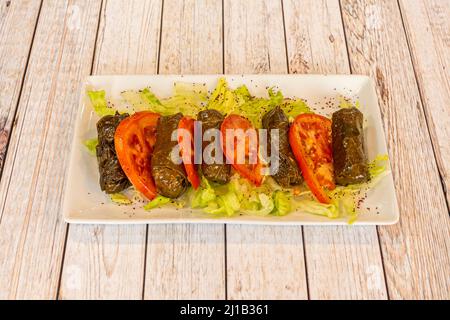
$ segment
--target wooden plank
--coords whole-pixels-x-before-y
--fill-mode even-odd
[[[228,298],[233,299],[307,299],[307,289],[302,234],[302,227],[235,226],[230,224],[227,228],[227,270]],[[287,70],[281,1],[244,1],[240,2],[231,0],[224,3],[225,55],[225,73],[283,73]]]
[[[224,7],[225,55],[225,73],[285,73],[287,70],[281,3],[266,1],[259,1],[255,0],[245,1],[236,1],[224,0]]]
[[[222,7],[221,0],[203,0],[199,1],[187,0],[169,0],[164,2],[164,9],[162,27],[162,34],[160,58],[160,73],[165,74],[213,74],[222,73],[223,68],[222,47]]]
[[[383,269],[376,227],[342,227],[304,227],[304,243],[308,274],[308,286],[311,299],[383,299],[387,298]],[[346,46],[338,0],[305,1],[284,0],[284,10],[289,69],[290,73],[332,73],[345,74],[350,72]]]
[[[225,299],[225,264],[224,229],[223,225],[197,225],[177,224],[175,225],[149,226],[148,231],[147,265],[145,287],[145,299]]]
[[[0,206],[2,210],[2,217],[0,225],[0,298],[20,298],[47,299],[56,297],[66,229],[60,211],[64,186],[64,179],[70,147],[72,129],[77,109],[81,79],[88,74],[90,70],[100,5],[100,1],[87,2],[80,1],[51,1],[43,4],[16,117],[17,127],[13,132],[10,147],[5,164],[3,178],[0,183],[0,194],[6,194]]]
[[[342,1],[343,17],[349,50],[352,72],[369,74],[376,82],[383,118],[400,209],[400,222],[394,226],[379,227],[379,231],[389,295],[392,299],[447,299],[450,295],[450,254],[450,220],[437,168],[416,82],[397,1]]]
[[[146,226],[94,226],[71,225],[69,230],[59,298],[64,299],[141,299],[144,279]],[[120,74],[155,73],[157,69],[157,54],[159,45],[161,10],[162,1],[129,1],[113,0],[105,3],[101,17],[93,74]]]
[[[7,57],[0,60],[0,178],[5,158],[9,139],[13,127],[14,117],[23,81],[26,65],[30,51],[33,37],[41,4],[41,1],[31,1],[27,0],[11,2],[11,1],[2,0],[0,3],[0,44],[0,57]],[[3,193],[0,197],[3,200]]]
[[[149,226],[148,231],[148,241],[145,289],[145,299],[225,299],[225,262],[224,229],[223,225],[201,225],[183,224],[179,225]],[[220,0],[185,1],[179,0],[165,0],[163,16],[160,58],[160,72],[165,74],[222,73],[222,4]]]
[[[448,205],[450,205],[450,116],[449,110],[450,106],[450,0],[436,1],[429,1],[417,0],[413,5],[408,1],[400,0],[400,5],[415,70],[416,77],[418,82],[428,126],[433,145],[438,167],[445,190]]]

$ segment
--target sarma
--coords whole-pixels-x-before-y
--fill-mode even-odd
[[[204,176],[209,180],[217,183],[224,184],[228,182],[230,178],[231,170],[231,165],[226,163],[226,162],[224,157],[222,153],[222,163],[216,163],[208,164],[203,161],[201,165],[201,169]],[[202,137],[206,131],[210,129],[215,129],[220,130],[220,127],[225,117],[218,111],[213,109],[210,109],[199,112],[198,117],[198,121],[202,121]],[[204,151],[207,145],[212,142],[204,141],[202,143],[202,152]],[[215,157],[215,152],[210,156]]]
[[[298,185],[302,182],[302,176],[293,155],[289,142],[289,121],[285,113],[281,109],[280,107],[276,107],[264,115],[262,119],[262,124],[263,128],[268,130],[267,136],[268,138],[267,143],[268,155],[271,155],[271,143],[272,145],[270,130],[275,129],[279,129],[279,169],[273,176],[279,185],[286,188]]]
[[[332,143],[334,171],[336,184],[340,185],[344,185],[360,183],[368,181],[369,177],[367,159],[364,148],[363,127],[363,115],[358,109],[354,108],[344,108],[332,114]]]
[[[96,148],[96,152],[100,176],[100,186],[102,190],[109,194],[120,192],[130,186],[130,183],[121,167],[116,154],[114,143],[114,136],[116,129],[121,121],[126,118],[128,114],[121,114],[116,113],[116,115],[110,115],[102,117],[97,123],[98,140],[98,144]]]
[[[151,161],[151,167],[152,173],[158,193],[163,196],[170,198],[177,198],[186,191],[188,184],[186,173],[182,163],[177,164],[172,161],[171,154],[175,146],[177,146],[178,142],[171,139],[173,131],[177,130],[179,122],[183,116],[179,113],[174,115],[160,117],[158,121],[156,137],[156,141]]]

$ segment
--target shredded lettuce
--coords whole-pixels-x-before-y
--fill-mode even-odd
[[[172,199],[162,196],[161,197],[160,195],[156,197],[144,206],[144,209],[148,211],[155,208],[160,207],[172,201],[170,200]]]
[[[92,138],[94,139],[89,139],[84,142],[84,145],[87,149],[90,154],[94,156],[96,155],[96,147],[98,144],[98,139],[96,138]]]
[[[268,98],[258,98],[252,97],[247,87],[243,85],[235,89],[229,88],[225,78],[220,78],[214,90],[208,98],[208,92],[205,84],[194,84],[182,82],[176,82],[174,85],[173,95],[168,98],[160,100],[147,88],[140,91],[133,91],[133,90],[122,92],[122,98],[133,107],[135,111],[149,111],[156,112],[162,115],[170,115],[180,112],[188,116],[196,116],[198,112],[206,108],[211,109],[215,109],[224,114],[238,114],[248,119],[257,128],[261,128],[261,118],[268,111],[279,105],[286,113],[290,117],[295,117],[302,113],[308,113],[312,111],[303,100],[299,99],[294,100],[290,99],[285,99],[281,91],[275,91],[274,88],[268,88]]]
[[[166,99],[159,100],[154,93],[148,88],[138,91],[131,90],[122,92],[121,96],[126,102],[132,106],[135,111],[150,111],[158,113],[162,115],[168,115],[175,114],[179,112],[189,116],[196,116],[197,113],[203,109],[207,101],[207,92],[206,85],[202,84],[195,84],[180,82],[174,83],[173,95]]]
[[[216,198],[216,193],[207,180],[203,175],[202,177],[201,188],[198,189],[194,194],[194,196],[191,202],[191,207],[194,208],[202,208],[207,207],[209,202],[214,201]]]
[[[373,182],[357,185],[350,185],[345,187],[339,186],[328,195],[333,199],[331,204],[323,204],[316,201],[310,191],[301,192],[294,196],[294,190],[284,190],[277,186],[271,185],[270,180],[261,186],[257,187],[235,174],[227,185],[218,185],[211,183],[204,177],[199,188],[192,191],[190,198],[190,207],[200,209],[214,217],[230,217],[239,214],[258,216],[284,216],[296,210],[309,214],[327,217],[332,219],[341,218],[347,218],[350,225],[359,217],[356,206],[359,199],[360,190],[371,186]],[[388,158],[384,155],[379,155],[371,163],[376,168],[374,177],[379,177],[386,168],[384,163]],[[145,206],[146,211],[174,201],[161,196],[159,196]],[[179,205],[183,206],[186,201],[182,201]]]
[[[107,102],[105,96],[106,94],[104,90],[100,90],[102,91],[88,91],[87,93],[89,97],[95,112],[96,112],[98,116],[102,117],[108,115],[114,115],[116,111],[112,108],[108,107]]]
[[[214,90],[210,96],[207,106],[210,109],[215,109],[224,113],[230,113],[232,112],[234,108],[230,108],[229,110],[226,110],[225,101],[229,102],[225,98],[227,92],[229,92],[229,89],[228,89],[226,80],[223,78],[219,78],[218,82],[215,89]],[[234,101],[230,101],[231,104]]]
[[[356,206],[357,200],[354,195],[347,194],[342,197],[334,201],[338,204],[339,211],[341,216],[347,217],[349,219],[347,223],[352,224],[357,220],[358,214]]]
[[[370,177],[370,181],[366,183],[343,186],[337,186],[335,190],[329,192],[329,196],[333,199],[333,204],[338,210],[338,217],[347,217],[350,225],[357,219],[358,215],[357,204],[361,198],[361,190],[367,190],[374,186],[380,180],[384,173],[386,173],[388,160],[388,156],[384,154],[385,155],[377,155],[368,165]]]
[[[240,203],[239,199],[236,194],[232,189],[227,186],[220,186],[213,188],[206,178],[202,177],[202,182],[200,188],[196,190],[192,199],[191,204],[191,208],[203,208],[203,212],[204,211],[211,214],[218,215],[233,216],[240,208]]]
[[[267,195],[263,193],[259,193],[258,196],[259,203],[257,202],[256,201],[257,208],[244,210],[243,212],[250,215],[259,215],[263,216],[267,215],[271,213],[275,207],[273,199]]]
[[[302,113],[308,113],[312,111],[310,109],[303,100],[299,99],[294,100],[290,99],[285,99],[281,91],[275,91],[274,88],[268,88],[268,98],[256,98],[251,96],[247,87],[243,85],[233,90],[229,88],[225,78],[220,78],[216,87],[211,95],[206,108],[215,109],[225,114],[230,114],[232,113],[240,115],[248,119],[256,128],[260,128],[262,116],[267,112],[279,105],[286,113],[290,117],[294,117]]]
[[[242,104],[248,101],[252,98],[250,93],[248,89],[245,85],[242,85],[234,90],[233,92],[239,100],[238,103]]]
[[[368,168],[371,179],[375,178],[381,174],[386,171],[389,158],[387,154],[383,154],[385,155],[377,155],[373,161],[372,161],[368,164]]]
[[[162,106],[162,104],[158,98],[147,88],[144,88],[140,93],[141,96],[143,100],[147,102],[149,106],[154,106],[159,107],[157,106]]]
[[[292,204],[291,195],[287,192],[279,190],[274,192],[274,203],[275,209],[273,213],[273,214],[278,216],[282,216],[286,215],[292,211]]]
[[[222,204],[223,202],[223,207],[225,211],[225,213],[229,216],[233,216],[236,212],[240,210],[240,203],[236,193],[230,190],[230,191],[224,194],[219,196],[219,201],[220,199]]]
[[[138,112],[141,111],[149,110],[149,107],[148,102],[144,97],[142,93],[142,91],[136,91],[128,90],[130,91],[125,91],[121,93],[122,98],[133,107],[134,111]]]
[[[358,99],[354,104],[353,104],[351,100],[350,99],[343,96],[340,96],[338,97],[339,101],[339,107],[342,108],[350,108],[354,107],[359,109],[360,107],[360,103]]]
[[[304,100],[300,99],[293,100],[291,99],[285,99],[282,105],[281,106],[282,110],[286,113],[289,118],[294,118],[301,114],[306,113],[312,113],[311,109],[309,107]]]
[[[295,209],[311,214],[325,216],[329,218],[337,218],[340,216],[338,207],[334,203],[330,204],[323,204],[316,201],[312,200],[303,199],[295,202]]]
[[[264,185],[260,187],[256,187],[250,184],[247,180],[235,175],[227,185],[220,185],[212,186],[204,177],[200,188],[195,191],[190,207],[197,208],[203,208],[204,212],[218,216],[233,216],[239,213],[249,215],[268,215],[275,212],[275,204],[277,200],[279,215],[287,214],[286,210],[290,210],[289,204],[282,204],[283,199],[277,197],[275,200],[276,193],[272,195],[268,186]]]
[[[132,203],[132,201],[125,195],[121,193],[114,193],[116,194],[111,194],[110,197],[112,201],[118,204],[127,205]]]

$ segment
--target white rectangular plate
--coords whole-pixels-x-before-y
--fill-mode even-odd
[[[97,136],[96,123],[99,119],[92,109],[85,92],[86,87],[106,91],[107,99],[119,99],[122,91],[150,87],[157,96],[162,98],[171,96],[174,82],[205,83],[209,90],[213,90],[220,75],[150,75],[148,76],[92,76],[87,79],[81,95],[79,110],[76,122],[64,200],[63,213],[65,221],[72,223],[131,224],[180,223],[224,223],[247,224],[298,225],[340,225],[349,223],[347,218],[332,219],[300,212],[295,212],[283,217],[270,216],[256,217],[246,215],[227,218],[214,218],[198,210],[187,209],[161,208],[147,212],[139,205],[122,206],[112,203],[108,196],[101,191],[98,183],[99,177],[96,159],[86,151],[83,142]],[[381,117],[373,82],[367,76],[343,75],[225,75],[231,88],[246,84],[253,95],[266,96],[268,87],[275,87],[281,90],[285,97],[303,98],[314,111],[329,116],[337,109],[341,98],[346,97],[359,102],[366,121],[365,128],[365,142],[369,160],[373,159],[378,154],[387,154],[386,146]],[[390,171],[368,193],[361,207],[356,225],[380,225],[397,223],[399,215],[392,175]]]

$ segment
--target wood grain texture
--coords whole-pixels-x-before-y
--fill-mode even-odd
[[[287,72],[285,43],[284,39],[283,22],[281,3],[277,1],[260,1],[256,0],[240,1],[224,0],[225,62],[225,73],[283,73]]]
[[[102,226],[70,225],[66,248],[59,298],[64,299],[141,299],[144,279],[146,226]],[[110,0],[103,4],[93,74],[122,74],[155,73],[157,69],[157,54],[159,45],[161,10],[162,1],[132,1]]]
[[[0,55],[7,58],[0,59],[0,169],[4,165],[0,186],[0,299],[100,298],[146,299],[161,298],[224,298],[228,288],[228,298],[269,298],[302,299],[309,298],[387,298],[385,280],[390,299],[450,298],[450,222],[448,218],[449,156],[448,141],[449,69],[449,1],[341,0],[342,22],[337,0],[224,1],[224,40],[222,36],[222,0],[168,0],[138,1],[102,0],[45,0],[40,11],[41,1],[21,0],[0,0]],[[223,226],[195,225],[127,226],[70,226],[69,230],[60,218],[67,162],[82,79],[92,71],[97,74],[176,73],[283,73],[348,73],[350,69],[341,22],[347,37],[351,69],[355,73],[369,74],[376,81],[401,213],[400,224],[378,228],[386,276],[384,280],[375,228],[329,227],[293,227],[231,226],[226,227],[226,248]],[[161,51],[158,55],[161,18],[163,22]],[[100,22],[97,45],[95,41],[99,15]],[[286,39],[283,28],[283,6],[284,12]],[[9,148],[5,159],[5,147],[9,140]]]
[[[147,264],[145,286],[145,299],[225,299],[225,253],[224,230],[223,225],[183,224],[181,225],[148,226]],[[185,1],[177,0],[165,0],[163,14],[159,72],[167,74],[222,73],[222,4],[220,0]]]
[[[289,68],[289,73],[312,73],[335,74],[349,74],[350,70],[344,34],[342,24],[339,4],[338,0],[322,0],[318,1],[310,0],[303,0],[299,1],[291,0],[283,0],[283,5],[285,21],[286,39]]]
[[[146,226],[122,226],[70,225],[59,295],[58,299],[141,299],[144,273]]]
[[[96,56],[94,62],[93,73],[97,75],[122,74],[153,74],[157,71],[161,15],[162,0],[153,0],[147,1],[135,0],[131,1],[109,0],[105,0],[101,17],[97,45]]]
[[[38,17],[41,2],[32,0],[24,1],[10,1],[2,0],[0,3],[0,56],[3,57],[0,61],[0,167],[0,177],[5,158],[7,145],[13,125],[15,112],[18,101],[27,62]]]
[[[210,225],[179,224],[175,225],[148,226],[147,264],[145,286],[145,299],[225,299],[225,261],[224,238],[224,227],[220,225]]]
[[[3,177],[0,183],[0,193],[6,196],[0,205],[2,212],[0,227],[0,298],[19,298],[48,299],[56,297],[66,229],[60,211],[64,186],[64,179],[69,152],[73,125],[77,109],[81,79],[89,73],[100,6],[100,1],[85,2],[86,1],[48,1],[43,4],[17,113],[17,127],[13,132],[5,164]]]
[[[447,299],[450,295],[450,236],[450,220],[436,164],[420,98],[397,2],[384,0],[382,1],[342,1],[343,17],[353,72],[367,74],[376,80],[379,102],[381,107],[400,210],[400,222],[392,226],[379,227],[379,231],[389,295],[393,299],[422,299],[440,298]]]
[[[222,7],[221,0],[202,0],[198,1],[186,0],[165,0],[164,5],[160,59],[160,73],[165,74],[213,74],[222,73]]]
[[[387,293],[384,278],[381,256],[376,227],[303,227],[304,243],[308,274],[308,286],[311,299],[387,299]],[[284,0],[284,10],[289,69],[290,73],[329,73],[346,74],[350,72],[349,64],[339,4],[338,0],[323,0],[319,1],[311,0],[302,1]]]
[[[430,134],[434,147],[437,163],[445,190],[448,204],[450,205],[450,90],[450,0],[433,1],[416,0],[412,6],[410,1],[400,0],[400,5],[415,70],[416,77],[418,81]]]
[[[228,225],[227,230],[227,270],[228,298],[233,299],[304,299],[308,298],[301,227],[276,227],[236,225]],[[286,73],[287,69],[281,1],[252,1],[225,1],[224,6],[225,50],[225,73]]]

